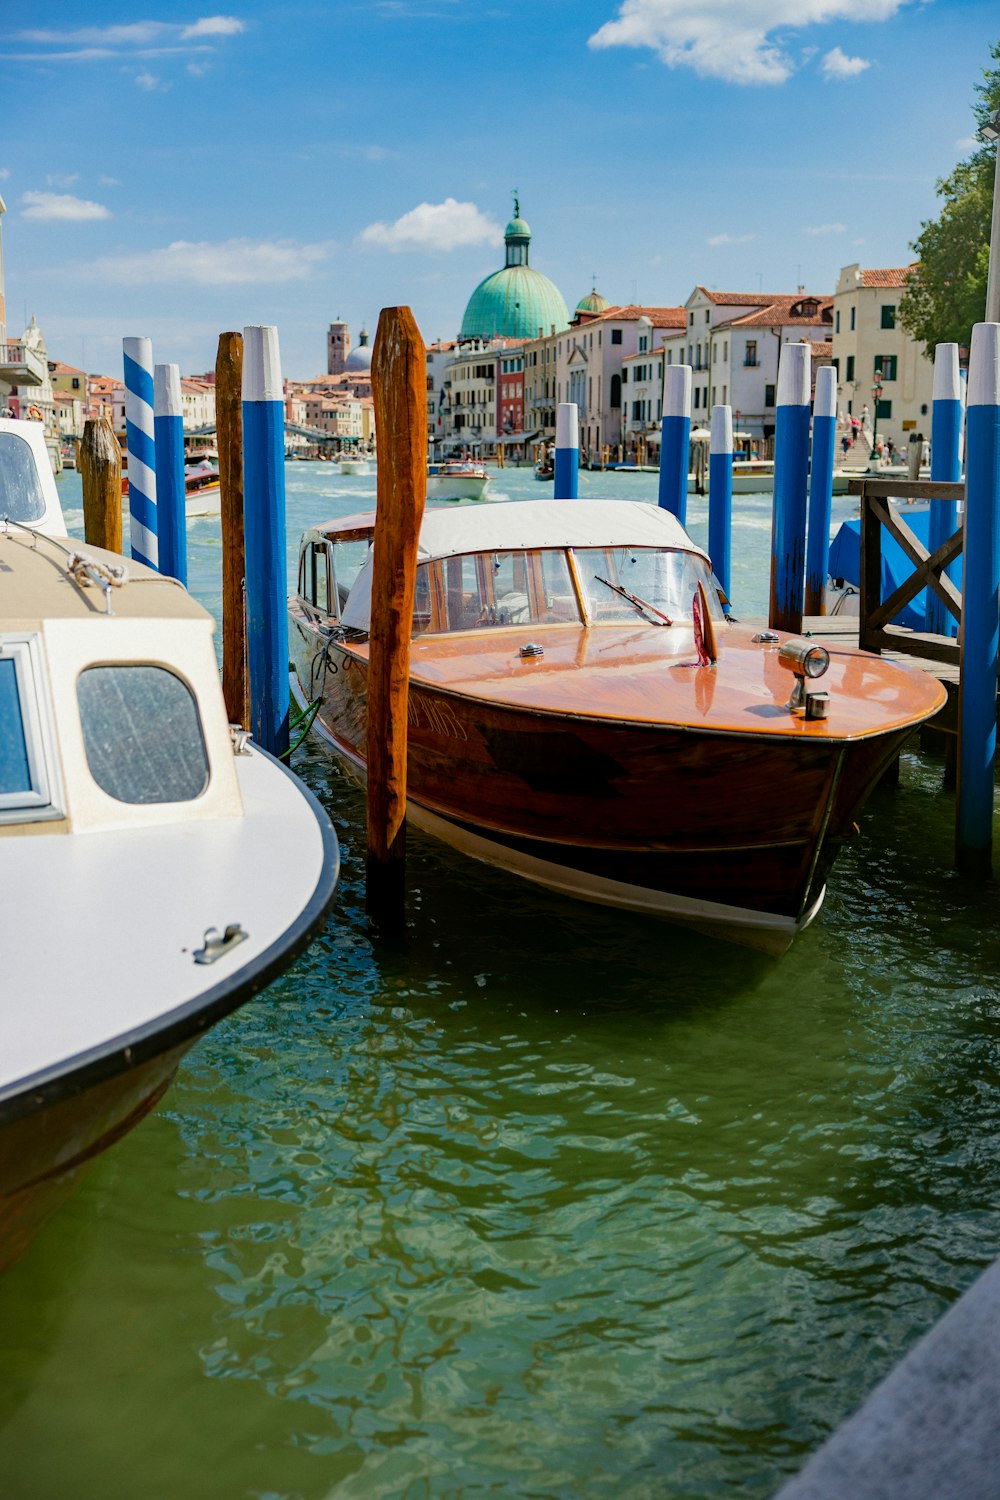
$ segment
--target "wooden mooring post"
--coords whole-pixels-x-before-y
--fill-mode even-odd
[[[381,311],[373,352],[373,394],[379,445],[370,624],[367,741],[367,845],[366,898],[369,915],[387,929],[401,929],[404,923],[408,678],[418,539],[426,495],[427,440],[426,350],[410,308],[392,307]]]
[[[85,539],[90,544],[121,554],[122,540],[121,450],[111,424],[103,418],[87,418],[79,451],[79,461],[82,485]]]
[[[216,432],[219,461],[222,556],[222,683],[229,720],[250,729],[250,700],[247,650],[242,433],[242,395],[243,335],[237,331],[220,333],[216,364]]]

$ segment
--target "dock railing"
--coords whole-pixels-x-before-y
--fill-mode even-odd
[[[926,659],[959,665],[960,643],[949,636],[913,631],[889,622],[925,588],[931,589],[962,630],[962,596],[944,570],[962,554],[965,530],[961,527],[931,553],[906,523],[905,513],[891,506],[890,500],[960,503],[965,497],[965,484],[940,481],[905,481],[866,476],[849,481],[849,493],[860,496],[861,520],[860,553],[859,647],[878,654],[887,649]],[[887,598],[882,600],[882,534],[883,526],[910,560],[915,571]]]

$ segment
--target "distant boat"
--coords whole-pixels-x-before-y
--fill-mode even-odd
[[[554,465],[550,462],[546,460],[542,460],[534,465],[533,477],[537,480],[542,481],[554,481]]]
[[[371,467],[367,456],[342,456],[337,460],[340,473],[346,475],[365,475],[371,473]]]
[[[164,1095],[182,1057],[208,1027],[252,997],[292,962],[322,922],[333,895],[340,857],[330,820],[296,777],[229,725],[217,668],[211,617],[175,581],[111,552],[67,538],[45,450],[17,429],[38,424],[2,422],[0,430],[0,712],[8,752],[0,757],[0,844],[4,867],[3,1006],[0,1010],[0,1270],[18,1258],[91,1161],[142,1120]]]
[[[447,460],[429,463],[427,471],[427,500],[482,500],[485,496],[491,479],[485,468],[467,461]]]

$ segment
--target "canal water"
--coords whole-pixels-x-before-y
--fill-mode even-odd
[[[13,1500],[345,1500],[440,1497],[768,1497],[1000,1250],[1000,989],[995,887],[963,881],[951,871],[952,802],[937,791],[942,765],[916,751],[905,756],[899,789],[877,792],[835,871],[821,916],[781,960],[771,960],[657,923],[563,901],[411,834],[407,932],[398,942],[372,942],[363,910],[364,803],[322,747],[310,740],[293,763],[333,814],[345,857],[339,897],[328,925],[291,972],[198,1044],[159,1111],[101,1160],[24,1260],[0,1282],[0,1494]],[[372,504],[375,477],[340,478],[328,464],[288,465],[290,562],[303,525]],[[764,613],[770,497],[736,497],[734,602],[743,614]],[[192,588],[214,609],[220,596],[218,523],[189,526]],[[654,497],[656,476],[582,475],[582,492]],[[527,500],[540,490],[528,471],[506,471],[496,487]],[[61,480],[74,531],[80,528],[78,479]],[[705,502],[692,501],[691,534],[705,539]]]

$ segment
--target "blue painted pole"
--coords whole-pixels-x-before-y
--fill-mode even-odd
[[[578,499],[579,441],[579,412],[576,403],[559,403],[556,412],[556,438],[554,458],[554,480],[553,499]]]
[[[813,413],[805,600],[804,611],[806,615],[817,616],[825,613],[824,598],[828,566],[836,437],[837,373],[833,366],[822,366],[817,370]]]
[[[155,364],[154,369],[154,421],[157,487],[157,503],[159,558],[159,572],[187,584],[183,418],[179,366],[175,364]]]
[[[128,337],[123,340],[127,468],[130,522],[130,545],[133,558],[154,568],[159,568],[154,410],[153,361],[151,340],[143,337]]]
[[[962,388],[959,366],[959,349],[956,343],[937,344],[935,352],[931,447],[931,480],[957,482],[961,478]],[[928,544],[932,553],[958,529],[958,507],[955,501],[932,500],[930,504]],[[933,591],[929,588],[926,592],[925,627],[928,632],[953,636],[957,631],[957,623]],[[946,571],[952,582],[959,588],[961,565],[957,559]]]
[[[732,408],[728,405],[714,405],[711,412],[709,471],[708,549],[714,573],[726,595],[730,598],[732,500],[733,441]]]
[[[688,365],[666,366],[664,372],[658,498],[658,505],[675,515],[682,526],[686,525],[692,403],[692,368]]]
[[[1000,322],[975,324],[971,342],[966,433],[966,492],[961,670],[956,847],[957,867],[988,877],[992,866],[992,833],[997,723],[998,649],[1000,633]]]
[[[811,356],[808,345],[802,342],[785,344],[781,349],[777,385],[772,552],[769,622],[772,627],[796,634],[802,632],[809,453]]]
[[[277,331],[273,326],[245,327],[242,396],[247,630],[252,732],[259,745],[274,754],[282,754],[289,748],[289,704],[284,451],[284,404]]]

